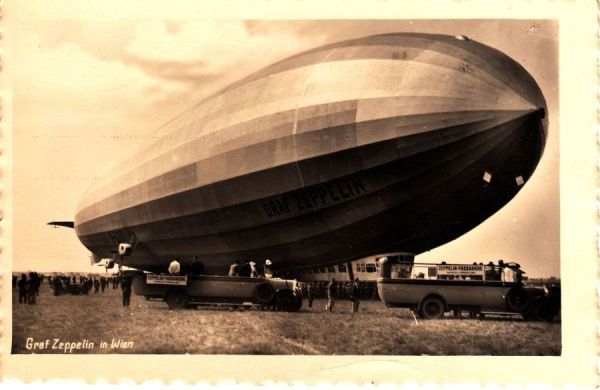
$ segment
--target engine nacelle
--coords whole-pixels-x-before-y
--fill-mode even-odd
[[[128,243],[120,243],[118,249],[119,255],[123,256],[127,256],[131,255],[132,249],[132,245]]]

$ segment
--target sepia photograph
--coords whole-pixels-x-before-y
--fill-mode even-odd
[[[248,355],[426,355],[561,356],[561,291],[558,93],[558,22],[554,20],[176,20],[160,18],[110,21],[47,20],[18,24],[13,33],[14,72],[12,322],[12,354],[225,354]]]

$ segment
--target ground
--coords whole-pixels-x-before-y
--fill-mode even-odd
[[[37,305],[18,304],[17,292],[13,290],[13,330],[12,353],[61,353],[72,348],[73,353],[226,354],[416,355],[561,355],[561,323],[526,322],[516,318],[456,319],[427,320],[415,319],[409,310],[387,308],[379,301],[362,301],[359,313],[351,313],[351,302],[337,300],[333,314],[324,310],[325,301],[316,299],[311,309],[305,305],[299,313],[292,313],[224,308],[201,308],[189,310],[171,311],[163,301],[146,301],[143,297],[132,295],[130,308],[121,307],[121,290],[108,289],[103,293],[86,296],[52,296],[48,283],[43,283]],[[100,342],[107,342],[103,349]]]

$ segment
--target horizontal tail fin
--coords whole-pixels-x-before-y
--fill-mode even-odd
[[[60,226],[70,228],[74,228],[74,221],[53,221],[46,224],[56,227]]]

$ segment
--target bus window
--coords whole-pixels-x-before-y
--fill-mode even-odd
[[[325,268],[319,268],[319,272],[322,273],[326,273],[327,272]]]
[[[428,277],[431,278],[437,278],[437,267],[435,266],[431,266],[429,267],[428,268]]]
[[[345,273],[347,272],[346,267],[345,265],[341,264],[337,266],[338,268],[339,273]]]
[[[335,273],[335,268],[332,266],[328,266],[327,269],[328,272],[331,273]]]
[[[366,265],[366,272],[371,273],[372,273],[376,272],[376,268],[375,265],[370,263]]]
[[[366,272],[365,264],[360,264],[360,272]]]

